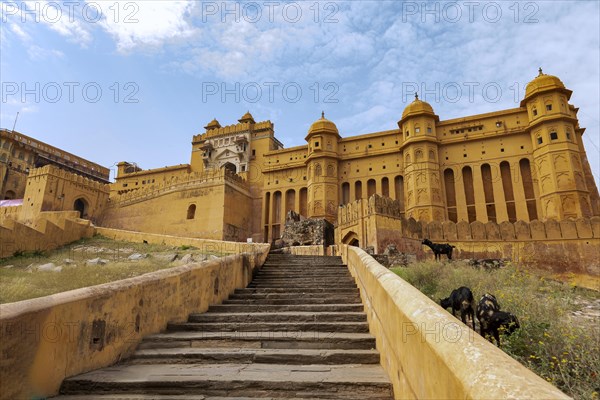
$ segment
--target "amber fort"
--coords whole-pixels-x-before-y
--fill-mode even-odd
[[[191,137],[191,152],[189,163],[153,169],[142,169],[134,163],[120,161],[114,184],[109,182],[106,168],[16,132],[3,130],[0,148],[2,199],[23,199],[22,204],[3,209],[3,216],[31,225],[39,212],[76,210],[85,218],[101,226],[135,231],[234,241],[273,242],[282,235],[287,212],[293,211],[306,218],[323,218],[337,226],[337,242],[377,247],[364,224],[355,229],[348,225],[349,219],[357,219],[357,210],[374,195],[386,203],[386,212],[398,219],[413,220],[423,224],[438,222],[496,224],[539,221],[589,219],[600,214],[598,193],[583,145],[584,128],[579,126],[576,106],[569,103],[571,93],[558,77],[541,73],[528,84],[520,107],[448,120],[441,120],[430,104],[416,97],[399,116],[398,129],[353,136],[341,135],[335,124],[323,115],[312,124],[306,135],[307,145],[285,148],[276,137],[272,121],[258,121],[248,112],[233,124],[225,125],[214,119],[204,127],[204,132]]]
[[[122,242],[167,246],[174,251],[216,249],[219,255],[193,263],[190,253],[178,266],[122,280],[0,306],[2,399],[45,397],[62,394],[69,398],[207,398],[203,395],[293,398],[385,399],[396,398],[570,398],[472,331],[377,261],[391,249],[415,260],[434,259],[423,246],[423,239],[453,244],[455,260],[496,259],[550,271],[596,277],[600,272],[600,197],[583,144],[585,129],[578,124],[578,107],[570,103],[572,93],[559,78],[539,70],[517,108],[445,120],[417,94],[398,116],[396,129],[359,135],[341,131],[324,111],[308,128],[304,145],[287,148],[276,138],[273,121],[257,121],[249,110],[236,121],[225,113],[207,123],[201,131],[190,135],[190,158],[177,165],[146,169],[123,158],[111,182],[108,168],[33,138],[36,134],[0,129],[0,259],[51,250],[95,235]],[[456,341],[432,339],[440,326],[457,331]],[[172,263],[182,254],[170,254]]]

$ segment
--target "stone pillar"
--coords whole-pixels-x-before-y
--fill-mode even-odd
[[[525,196],[523,184],[523,179],[518,162],[516,164],[511,162],[511,167],[513,179],[513,189],[515,200],[515,204],[517,220],[529,221],[529,216]]]
[[[485,197],[484,189],[484,185],[480,166],[473,165],[471,168],[473,176],[474,196],[475,201],[476,217],[477,220],[485,223],[488,222],[488,218]]]
[[[499,167],[499,164],[494,165],[495,170],[492,170],[492,180],[493,186],[494,200],[496,211],[496,217],[498,222],[508,221],[508,214],[506,205],[506,201],[504,193],[504,189],[502,184],[502,180]]]
[[[458,170],[458,174],[456,170],[454,174],[455,184],[455,188],[457,208],[457,222],[464,221],[468,222],[469,221],[468,217],[466,201],[464,182],[462,174],[462,170]]]

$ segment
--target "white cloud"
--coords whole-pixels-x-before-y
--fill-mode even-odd
[[[36,45],[33,45],[28,48],[28,54],[31,59],[35,61],[39,61],[54,58],[63,58],[65,54],[61,51],[53,49],[45,49],[40,47]]]
[[[140,47],[159,47],[169,40],[187,38],[193,35],[195,30],[186,20],[195,4],[193,1],[117,1],[104,4],[103,11],[104,18],[99,24],[114,38],[119,52],[126,53]]]

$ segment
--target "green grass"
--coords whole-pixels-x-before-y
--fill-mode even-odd
[[[84,239],[53,251],[22,253],[0,260],[0,303],[7,303],[39,297],[74,289],[96,285],[137,276],[163,269],[181,265],[181,262],[171,262],[167,256],[178,254],[180,257],[186,254],[198,255],[206,253],[189,246],[178,247],[163,245],[115,241],[101,236],[95,236],[94,238]],[[31,270],[45,263],[52,263],[63,268],[61,272]],[[86,265],[86,260],[100,258],[110,261],[104,265]],[[142,260],[129,260],[128,256],[135,253],[149,255]],[[65,263],[65,259],[73,260],[72,264]],[[223,254],[207,253],[218,256]]]
[[[573,312],[581,309],[585,305],[600,299],[600,293],[549,279],[541,272],[532,272],[513,264],[501,269],[489,271],[476,269],[462,262],[443,263],[423,262],[404,268],[391,268],[395,273],[410,283],[439,304],[439,299],[449,296],[452,290],[464,285],[472,289],[476,303],[486,291],[497,297],[503,311],[509,311],[518,317],[521,328],[511,336],[502,338],[502,350],[568,394],[577,399],[598,399],[600,392],[600,325],[597,317],[588,319],[573,316]]]

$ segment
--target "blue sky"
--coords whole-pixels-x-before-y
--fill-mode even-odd
[[[11,129],[18,111],[16,130],[110,167],[123,159],[150,168],[189,162],[192,137],[214,117],[223,125],[232,124],[249,109],[257,121],[269,119],[275,124],[276,136],[288,147],[303,144],[308,128],[324,109],[327,117],[336,123],[343,137],[395,128],[416,87],[442,120],[518,106],[527,83],[536,76],[539,65],[547,73],[559,76],[574,93],[570,102],[579,108],[580,126],[587,128],[583,141],[598,183],[600,175],[600,7],[598,1],[447,2],[351,1],[255,2],[165,1],[72,1],[2,2],[0,73],[2,84],[0,127]]]

